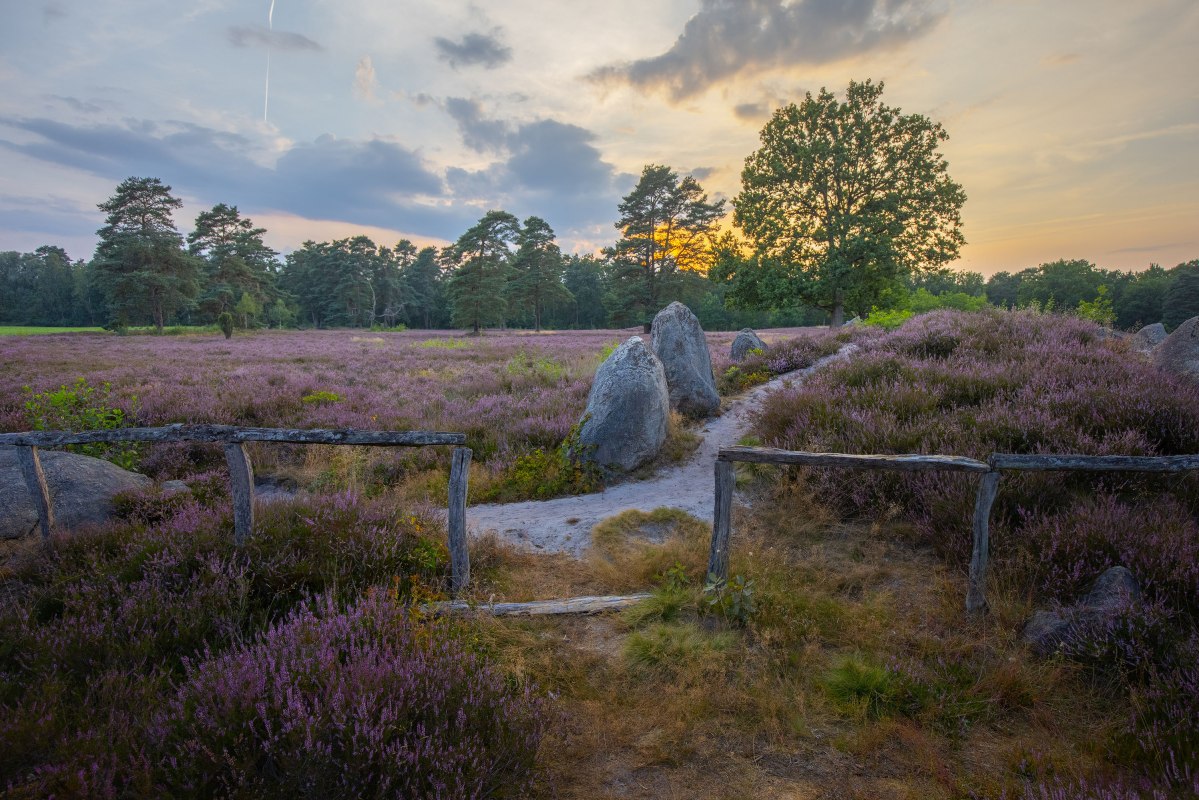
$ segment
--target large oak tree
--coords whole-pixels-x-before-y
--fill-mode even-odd
[[[754,254],[723,277],[733,280],[733,293],[742,303],[783,307],[805,304],[831,311],[834,326],[841,323],[845,306],[867,312],[888,286],[912,271],[937,267],[955,259],[964,240],[959,212],[966,198],[961,186],[949,178],[946,162],[938,148],[948,137],[940,125],[920,115],[905,115],[881,102],[883,83],[862,82],[851,82],[841,102],[828,89],[777,110],[761,133],[761,147],[747,159],[742,175],[743,189],[734,200],[735,222],[749,238]]]

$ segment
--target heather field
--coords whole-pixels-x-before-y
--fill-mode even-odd
[[[353,331],[267,332],[224,340],[220,335],[0,337],[0,430],[15,431],[31,427],[26,405],[29,397],[84,380],[93,388],[108,384],[107,403],[123,411],[125,423],[150,426],[178,422],[276,427],[454,431],[466,433],[474,455],[473,496],[476,500],[545,497],[585,488],[551,475],[548,483],[529,480],[529,473],[557,469],[545,454],[556,449],[583,414],[592,376],[607,352],[634,332],[609,330],[565,332],[491,332],[479,338],[431,331],[380,333]],[[345,448],[257,448],[254,454],[263,474],[279,474],[297,488],[378,490],[404,483],[413,498],[442,495],[448,459],[444,448],[398,451],[350,451]],[[781,329],[764,333],[767,341],[792,343],[769,358],[755,358],[721,383],[730,392],[807,363],[837,347],[830,333],[815,330]],[[140,468],[157,479],[180,478],[221,465],[220,449],[170,444],[141,453]],[[729,371],[728,349],[735,333],[708,334],[714,370],[721,377]]]
[[[996,505],[989,615],[971,618],[963,608],[974,481],[955,477],[741,467],[728,585],[705,585],[710,523],[676,511],[626,512],[597,525],[585,558],[529,553],[493,537],[472,542],[473,603],[651,591],[651,598],[620,614],[583,619],[526,620],[431,617],[421,604],[448,596],[445,526],[412,500],[442,472],[440,455],[412,454],[339,461],[334,448],[306,448],[321,453],[314,463],[259,451],[257,461],[307,481],[314,494],[264,504],[248,547],[235,548],[223,465],[199,451],[140,452],[143,467],[161,477],[190,474],[190,497],[149,491],[121,498],[118,523],[65,537],[0,567],[0,784],[11,797],[206,796],[952,798],[999,800],[1172,800],[1199,794],[1196,599],[1199,593],[1199,487],[1195,476],[1005,476]],[[465,430],[481,462],[471,488],[504,485],[535,497],[537,486],[509,479],[544,464],[536,454],[555,447],[578,416],[602,352],[631,332],[442,334],[327,331],[232,338],[76,336],[2,339],[1,428],[25,428],[27,397],[85,378],[138,423],[192,422]],[[916,318],[894,332],[767,331],[773,349],[729,370],[727,333],[708,336],[723,393],[809,363],[852,339],[860,351],[771,396],[756,420],[762,445],[845,452],[926,452],[985,457],[989,452],[1199,453],[1199,389],[1170,378],[1089,322],[1033,312],[937,313]],[[1033,609],[1074,601],[1105,566],[1126,564],[1144,584],[1145,600],[1113,627],[1085,630],[1070,648],[1044,659],[1020,642],[1020,630]],[[321,477],[350,470],[361,475],[356,486]]]

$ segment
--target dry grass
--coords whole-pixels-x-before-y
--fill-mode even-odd
[[[1103,744],[1124,710],[1064,665],[1034,661],[1018,643],[1015,624],[1027,610],[1026,602],[1002,586],[995,587],[995,613],[980,621],[965,616],[963,577],[914,547],[902,526],[839,524],[800,488],[785,482],[754,500],[755,511],[737,508],[731,572],[750,580],[755,608],[744,624],[710,609],[702,587],[710,528],[678,511],[628,512],[596,526],[593,552],[584,561],[517,552],[495,539],[484,540],[473,550],[477,597],[520,600],[654,589],[653,599],[617,616],[520,621],[480,618],[470,626],[473,637],[515,676],[532,679],[554,698],[560,717],[541,754],[544,796],[567,798],[724,798],[918,798],[997,797],[1029,776],[1087,774],[1103,766]],[[879,702],[856,702],[854,677],[833,692],[831,677],[848,662],[883,680]]]

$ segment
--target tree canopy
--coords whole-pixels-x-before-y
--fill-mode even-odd
[[[724,212],[724,201],[709,202],[698,181],[690,175],[681,178],[667,166],[647,164],[635,189],[624,197],[618,208],[620,216],[615,225],[622,233],[621,239],[605,253],[611,261],[611,277],[614,314],[620,322],[639,321],[646,322],[665,305],[668,294],[676,290],[683,272],[706,273],[712,262],[712,239],[716,223]]]
[[[803,303],[832,311],[834,324],[839,324],[846,304],[860,312],[868,311],[887,287],[913,271],[941,266],[956,258],[964,240],[959,212],[966,198],[961,186],[950,179],[939,145],[949,137],[940,125],[920,115],[905,115],[881,102],[884,83],[850,82],[843,103],[826,89],[777,110],[761,133],[761,147],[747,158],[742,175],[743,189],[733,201],[736,223],[750,239],[753,255],[724,277],[734,282],[734,296],[744,303],[782,307]]]

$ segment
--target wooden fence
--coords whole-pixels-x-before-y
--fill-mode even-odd
[[[972,525],[973,540],[966,603],[968,613],[981,613],[987,609],[985,586],[989,555],[991,510],[998,492],[1001,471],[1094,471],[1180,472],[1199,469],[1199,454],[1162,457],[1059,455],[993,454],[985,462],[963,457],[936,455],[859,455],[782,450],[752,447],[732,447],[720,449],[715,467],[714,518],[708,572],[719,580],[728,578],[728,552],[731,535],[731,508],[735,480],[733,468],[735,461],[866,470],[927,471],[954,471],[975,473],[981,476],[977,493]]]
[[[245,446],[249,442],[406,447],[454,445],[449,485],[448,524],[453,590],[455,595],[468,585],[470,572],[465,522],[469,466],[473,451],[464,447],[466,434],[422,431],[374,431],[350,429],[311,430],[175,424],[162,427],[121,429],[83,432],[45,431],[0,434],[0,445],[16,445],[25,482],[34,500],[43,538],[48,538],[55,523],[53,504],[37,448],[53,448],[76,444],[124,442],[201,442],[222,443],[231,478],[236,545],[244,545],[253,530],[255,509],[253,467]]]

